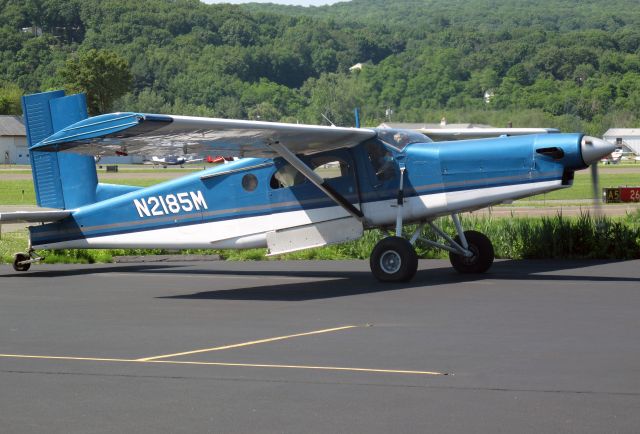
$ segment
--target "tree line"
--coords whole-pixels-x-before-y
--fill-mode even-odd
[[[386,119],[413,122],[435,122],[444,116],[450,121],[554,127],[600,135],[609,127],[635,127],[640,116],[640,9],[632,0],[526,0],[515,2],[508,0],[354,0],[329,6],[308,8],[268,5],[207,5],[195,0],[0,0],[0,113],[18,113],[20,94],[59,88],[88,91],[91,113],[125,110],[311,123],[324,123],[323,115],[339,125],[353,125],[353,107],[361,107],[365,124],[374,125]],[[359,62],[362,69],[348,69]]]

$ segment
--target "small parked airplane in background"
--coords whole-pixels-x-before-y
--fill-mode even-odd
[[[150,160],[144,160],[145,164],[161,165],[165,168],[170,165],[179,165],[183,168],[185,164],[190,164],[202,162],[210,164],[226,164],[231,161],[234,161],[234,157],[229,157],[215,156],[217,157],[208,156],[205,158],[197,158],[193,156],[187,157],[186,157],[172,155],[164,157],[152,156]]]
[[[452,266],[461,273],[482,273],[489,269],[495,257],[491,241],[480,232],[462,230],[459,213],[571,186],[575,171],[588,167],[613,151],[613,144],[580,134],[544,134],[442,142],[436,142],[413,130],[351,128],[136,113],[114,113],[88,118],[84,95],[65,96],[61,90],[23,97],[23,104],[38,205],[56,210],[0,214],[0,223],[22,221],[46,224],[31,227],[29,252],[15,255],[14,268],[22,272],[38,259],[33,249],[92,248],[249,248],[266,247],[271,255],[356,239],[367,229],[378,228],[394,233],[378,242],[371,253],[370,264],[374,276],[381,281],[407,281],[413,278],[418,267],[414,244],[420,242],[449,251]],[[145,188],[98,183],[93,156],[121,154],[174,155],[185,147],[200,155],[232,155],[245,158]],[[457,234],[447,234],[435,224],[436,218],[451,215]],[[418,226],[408,237],[403,237],[403,227],[410,222]],[[421,235],[427,224],[439,238],[427,239]]]
[[[145,161],[145,163],[150,164],[157,165],[161,165],[165,168],[170,165],[178,165],[182,167],[186,164],[198,163],[205,160],[202,158],[196,158],[180,156],[170,155],[160,157],[156,156],[152,156],[150,160]]]
[[[615,148],[613,152],[610,154],[601,159],[601,161],[605,164],[616,164],[620,163],[624,156],[624,153],[622,148]]]

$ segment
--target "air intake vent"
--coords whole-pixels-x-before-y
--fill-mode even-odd
[[[550,147],[548,148],[541,148],[536,150],[536,152],[545,156],[558,160],[562,159],[564,157],[564,153],[563,149],[556,147]]]

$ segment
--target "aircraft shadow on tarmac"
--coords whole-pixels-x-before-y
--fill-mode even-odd
[[[138,264],[131,266],[123,266],[119,265],[113,266],[105,266],[97,267],[91,264],[77,264],[78,269],[73,266],[69,266],[62,269],[55,270],[47,269],[39,269],[37,265],[33,267],[31,271],[27,272],[11,272],[4,274],[0,274],[0,277],[27,278],[51,278],[67,276],[98,275],[103,274],[125,272],[149,272],[179,268],[184,267],[184,264]]]
[[[212,276],[255,276],[317,278],[322,280],[285,283],[266,283],[261,285],[248,287],[244,288],[199,291],[195,293],[161,297],[167,299],[298,301],[349,296],[370,293],[482,280],[522,280],[606,282],[640,282],[640,278],[600,275],[592,270],[587,274],[574,270],[599,265],[617,264],[619,261],[503,260],[496,262],[490,271],[481,275],[461,275],[448,266],[441,265],[423,267],[430,262],[423,262],[414,280],[406,283],[380,283],[367,271],[344,271],[333,269],[329,260],[326,270],[303,271],[282,269],[282,261],[279,269],[265,270],[216,270],[195,267],[189,263],[143,264],[134,265],[68,268],[63,270],[44,270],[21,274],[6,274],[1,277],[39,277],[50,278],[60,276],[91,275],[121,272],[129,273],[176,274]],[[544,274],[542,273],[565,272],[562,274]]]
[[[280,284],[270,284],[247,288],[204,291],[191,294],[159,297],[169,299],[199,299],[289,301],[302,301],[398,290],[481,280],[526,280],[612,282],[640,282],[640,278],[602,276],[568,275],[542,275],[537,273],[553,272],[599,264],[615,263],[615,261],[569,261],[565,262],[561,261],[497,261],[489,272],[482,275],[461,275],[448,266],[419,269],[414,280],[406,283],[380,283],[368,272],[342,272],[329,270],[324,272],[312,271],[308,272],[256,271],[218,271],[214,274],[229,275],[254,275],[316,277],[331,279],[312,282],[299,282]],[[209,270],[205,274],[212,274]]]

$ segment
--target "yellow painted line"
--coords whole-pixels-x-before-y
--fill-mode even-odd
[[[308,332],[289,335],[285,336],[275,337],[258,340],[247,342],[215,347],[164,355],[155,356],[137,359],[139,361],[149,361],[175,357],[200,353],[225,350],[230,349],[277,341],[298,337],[332,332],[354,328],[359,326],[349,325],[351,326],[345,326]]]
[[[160,360],[156,361],[150,361],[150,363],[184,364],[197,365],[231,366],[240,367],[274,368],[289,369],[299,369],[318,370],[341,371],[380,373],[409,374],[416,375],[448,375],[444,373],[428,371],[401,370],[365,368],[343,367],[317,366],[299,365],[260,364],[236,363],[201,362],[179,361],[169,361]]]
[[[0,357],[5,358],[39,359],[58,360],[87,361],[149,364],[197,365],[204,366],[248,367],[253,368],[299,369],[312,370],[337,371],[392,374],[417,375],[437,376],[450,375],[445,373],[432,371],[402,370],[386,369],[343,367],[321,366],[293,365],[269,364],[230,363],[162,360],[121,359],[115,358],[101,358],[79,357],[57,356],[27,355],[0,354]]]

